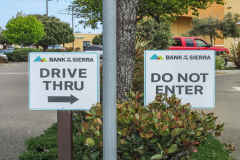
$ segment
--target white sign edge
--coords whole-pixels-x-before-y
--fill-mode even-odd
[[[186,51],[190,52],[188,51],[194,52],[198,52],[200,51],[201,52],[205,50],[145,50],[144,53],[144,106],[148,106],[146,104],[146,79],[145,80],[146,76],[146,55],[147,51],[155,51],[162,52],[177,51],[175,52],[179,51],[183,51],[186,52]],[[213,81],[214,81],[213,84],[214,82],[213,93],[213,107],[192,107],[191,105],[191,108],[198,109],[211,109],[215,108],[215,76],[214,76]],[[208,51],[212,51],[214,55],[214,75],[215,75],[215,70],[216,72],[215,67],[216,67],[215,64],[215,60],[216,56],[215,58],[216,55],[214,50],[206,50]]]
[[[29,88],[29,109],[32,110],[67,110],[65,111],[70,110],[75,110],[86,111],[91,109],[56,109],[40,108],[31,108],[30,105],[30,99],[31,101],[30,94],[30,62],[31,64],[30,59],[30,54],[86,54],[85,52],[81,53],[77,52],[29,52],[28,57],[28,70],[29,76],[28,80],[29,86],[28,84]],[[97,68],[98,66],[97,73],[97,77],[98,81],[97,84],[98,88],[97,95],[97,100],[100,104],[100,68],[99,64],[100,60],[99,61],[100,57],[99,54],[96,52],[87,52],[87,54],[97,54]]]

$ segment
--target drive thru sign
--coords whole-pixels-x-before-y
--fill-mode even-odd
[[[59,53],[50,52],[46,53],[40,52],[33,52],[29,54],[29,108],[32,110],[89,110],[92,106],[92,104],[96,104],[99,100],[100,82],[99,75],[99,58],[98,54],[93,52],[83,53],[78,52],[66,53]]]
[[[188,51],[181,51],[145,51],[144,58],[144,85],[144,93],[145,97],[144,100],[145,106],[152,102],[155,98],[156,94],[166,94],[169,96],[175,94],[178,98],[182,99],[182,104],[190,103],[193,108],[214,108],[215,102],[215,51],[198,51],[194,50]]]

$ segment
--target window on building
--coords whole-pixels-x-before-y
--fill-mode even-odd
[[[208,47],[208,44],[205,42],[199,39],[195,39],[196,46],[199,47]]]
[[[174,39],[174,42],[176,42],[172,45],[175,46],[182,46],[181,39]]]
[[[192,39],[188,38],[185,39],[186,45],[188,47],[194,47],[194,44]]]
[[[83,41],[83,49],[84,51],[89,44],[90,46],[90,41]]]

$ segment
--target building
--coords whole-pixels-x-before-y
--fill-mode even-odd
[[[92,39],[97,35],[102,34],[100,33],[95,33],[97,34],[89,33],[76,33],[74,34],[75,38],[74,45],[75,50],[76,48],[80,48],[80,50],[85,50],[85,47],[88,45],[92,45]],[[64,47],[73,47],[73,43],[66,43],[65,42]]]
[[[231,12],[240,14],[240,10],[238,8],[240,5],[240,1],[238,0],[225,0],[225,4],[223,5],[221,5],[214,3],[208,8],[205,10],[199,10],[199,18],[202,18],[210,16],[216,16],[220,19],[222,19],[226,13]],[[177,19],[177,20],[173,22],[172,29],[172,31],[175,37],[181,36],[182,33],[186,33],[190,28],[191,30],[191,22],[193,17],[194,17],[190,11],[189,13],[178,18]],[[240,39],[228,38],[226,39],[218,39],[214,40],[213,45],[217,47],[224,47],[229,48],[231,47],[231,43],[238,43],[240,40]],[[209,43],[210,43],[210,37],[208,36],[203,37],[199,36]]]

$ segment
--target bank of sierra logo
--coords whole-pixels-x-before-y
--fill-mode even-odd
[[[46,62],[48,61],[44,58],[41,58],[39,55],[34,61],[35,62]]]
[[[149,59],[152,60],[165,60],[161,57],[163,56],[158,56],[155,54]]]

